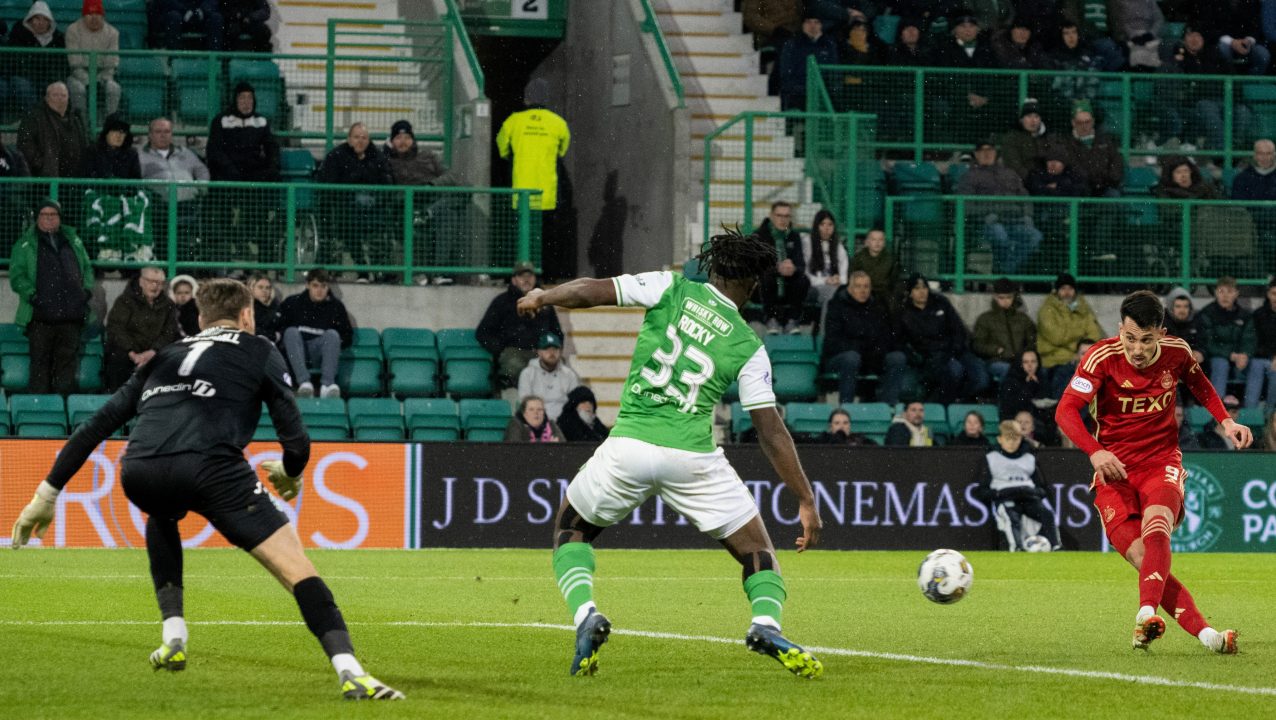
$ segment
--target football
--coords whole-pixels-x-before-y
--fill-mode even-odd
[[[973,580],[973,569],[968,560],[959,552],[949,549],[938,549],[928,555],[922,562],[918,571],[918,585],[925,597],[933,602],[941,604],[952,604],[963,598],[970,590]]]
[[[1028,552],[1049,552],[1053,549],[1050,541],[1043,536],[1039,535],[1033,535],[1023,539],[1023,549]]]

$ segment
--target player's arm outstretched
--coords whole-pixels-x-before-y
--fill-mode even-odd
[[[537,288],[530,291],[517,302],[517,310],[520,315],[533,317],[545,306],[555,306],[567,308],[583,308],[617,305],[615,282],[611,279],[578,278],[548,290]]]
[[[1214,387],[1193,357],[1191,363],[1182,374],[1181,379],[1198,402],[1207,409],[1235,444],[1237,449],[1249,448],[1253,441],[1252,432],[1249,427],[1235,422],[1225,408]]]
[[[15,550],[28,542],[32,534],[42,539],[54,516],[57,496],[98,446],[136,415],[137,406],[149,369],[149,364],[138,371],[85,423],[76,430],[64,445],[46,478],[37,488],[32,500],[21,512],[12,530],[11,543]]]
[[[797,551],[801,552],[818,544],[822,523],[815,505],[813,490],[801,466],[793,441],[782,419],[774,406],[754,409],[750,413],[762,450],[785,485],[799,500],[799,517],[804,532],[796,541]]]

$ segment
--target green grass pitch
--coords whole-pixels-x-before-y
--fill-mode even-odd
[[[0,716],[19,718],[313,718],[358,717],[521,718],[843,718],[1132,717],[1147,711],[1178,717],[1276,717],[1276,625],[1270,620],[1274,562],[1270,555],[1182,555],[1174,566],[1215,626],[1239,628],[1241,655],[1212,655],[1175,626],[1146,653],[1130,650],[1130,635],[1137,602],[1134,572],[1112,555],[970,553],[976,576],[971,595],[953,607],[925,601],[914,578],[923,552],[817,552],[780,554],[789,589],[785,630],[795,641],[818,648],[827,670],[820,681],[801,681],[742,645],[748,618],[737,567],[724,551],[599,551],[595,597],[617,630],[601,653],[599,675],[580,679],[567,675],[573,637],[551,574],[549,550],[459,550],[310,552],[347,616],[359,656],[370,671],[408,694],[406,703],[344,703],[318,643],[305,631],[293,601],[249,557],[236,551],[199,550],[186,553],[186,611],[191,630],[190,661],[185,673],[153,673],[146,660],[160,633],[143,551],[34,549],[0,554],[0,653],[9,669],[0,691]]]

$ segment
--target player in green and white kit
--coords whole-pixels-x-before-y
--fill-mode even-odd
[[[738,380],[742,406],[750,411],[763,450],[788,489],[798,497],[803,535],[796,542],[799,553],[817,543],[821,524],[810,485],[800,465],[792,440],[775,406],[770,363],[761,341],[737,310],[752,296],[760,277],[777,266],[774,245],[753,235],[728,234],[715,236],[699,259],[711,278],[705,285],[665,271],[598,279],[578,279],[547,291],[534,290],[518,302],[519,313],[533,315],[546,305],[577,308],[610,305],[647,307],[615,428],[571,483],[556,520],[553,563],[559,586],[578,627],[571,673],[589,676],[596,671],[598,650],[610,633],[610,623],[592,601],[595,538],[655,493],[704,532],[720,541],[743,566],[744,589],[752,607],[752,622],[745,640],[751,650],[777,658],[789,671],[808,679],[822,674],[822,662],[781,635],[781,615],[786,592],[772,544],[752,497],[712,438],[712,410],[730,384]]]

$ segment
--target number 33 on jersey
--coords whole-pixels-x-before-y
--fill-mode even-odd
[[[630,437],[663,446],[698,452],[713,452],[712,409],[732,382],[738,380],[741,402],[746,411],[775,405],[770,363],[759,337],[749,328],[732,301],[710,285],[694,282],[668,271],[613,277],[618,306],[639,306],[648,308],[637,341],[613,436]]]

